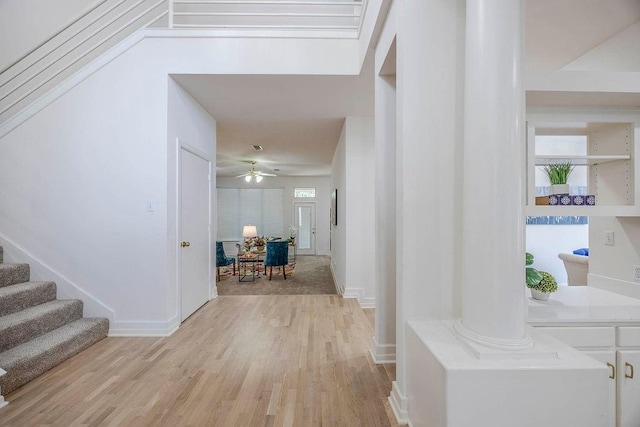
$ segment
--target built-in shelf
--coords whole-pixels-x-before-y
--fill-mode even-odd
[[[580,155],[582,156],[574,155],[548,155],[544,156],[535,156],[535,165],[538,166],[548,165],[553,163],[564,162],[570,162],[574,165],[585,165],[592,166],[604,163],[621,160],[629,160],[631,155]]]
[[[527,216],[604,216],[633,217],[640,216],[640,207],[629,205],[618,206],[620,205],[594,206],[545,206],[537,205],[535,206],[527,206],[525,211]]]

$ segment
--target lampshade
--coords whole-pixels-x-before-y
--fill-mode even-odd
[[[243,236],[244,238],[251,237],[257,237],[257,227],[254,225],[247,225],[243,226]]]
[[[260,181],[264,178],[260,175],[257,175],[255,178],[255,179],[257,183],[262,182]]]
[[[245,177],[245,181],[248,182],[252,181],[251,180],[251,176],[249,175]]]

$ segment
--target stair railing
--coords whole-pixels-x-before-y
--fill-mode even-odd
[[[0,123],[5,121],[37,98],[123,39],[137,30],[153,24],[158,21],[167,14],[167,0],[103,0],[77,18],[3,70],[0,74]]]

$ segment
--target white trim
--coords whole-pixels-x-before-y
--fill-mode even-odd
[[[164,337],[169,336],[178,329],[180,323],[178,315],[173,317],[173,318],[167,321],[114,321],[111,325],[108,336],[113,337]]]
[[[335,267],[332,259],[330,263],[330,269],[335,286],[337,291],[340,296],[344,296],[344,288],[341,283],[337,280],[337,277],[335,273]]]
[[[373,342],[370,352],[372,358],[375,364],[396,364],[396,344],[378,344],[375,335],[372,340]]]
[[[44,262],[22,248],[5,236],[0,233],[0,242],[5,249],[4,254],[4,262],[7,262],[7,247],[11,248],[10,252],[11,256],[10,261],[14,262],[29,263],[31,272],[37,272],[36,276],[40,280],[51,281],[55,282],[58,290],[72,297],[82,300],[85,314],[89,317],[105,317],[109,319],[110,323],[114,321],[115,317],[115,311],[97,297],[90,293]]]
[[[407,424],[411,425],[409,418],[408,409],[408,400],[406,396],[400,391],[397,381],[392,381],[392,388],[390,396],[388,398],[390,405],[398,423],[399,424]]]
[[[359,298],[359,303],[361,307],[361,308],[365,308],[370,309],[375,308],[375,298],[371,297],[364,297],[360,299]]]
[[[587,277],[588,286],[601,289],[623,295],[633,298],[640,299],[640,286],[635,282],[622,280],[590,273]]]
[[[364,297],[364,288],[353,288],[347,287],[344,289],[343,296],[345,298],[354,298],[358,300],[359,303]]]

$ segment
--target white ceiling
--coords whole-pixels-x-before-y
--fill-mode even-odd
[[[247,172],[253,159],[258,170],[276,173],[281,176],[327,176],[345,117],[373,115],[373,64],[369,57],[360,76],[192,75],[176,75],[172,76],[218,121],[217,176],[236,176]],[[527,0],[526,5],[526,50],[527,66],[539,69],[559,69],[640,20],[640,0]],[[262,145],[265,151],[255,151],[251,145]],[[619,100],[638,104],[636,98]],[[548,95],[542,93],[535,95],[543,99]]]

